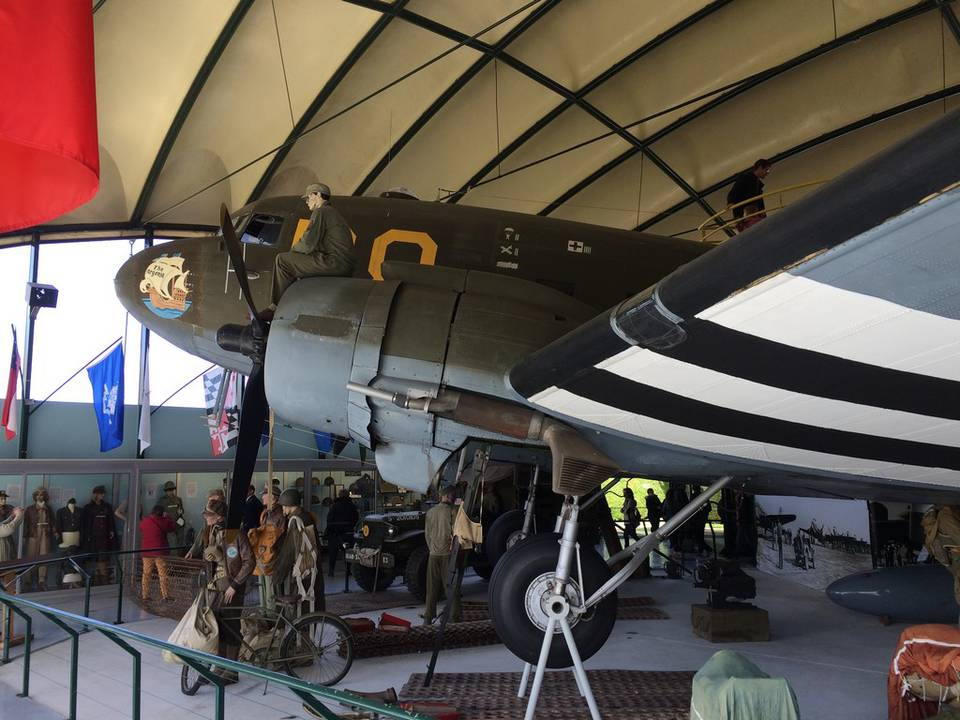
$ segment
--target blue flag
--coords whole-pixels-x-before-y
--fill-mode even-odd
[[[100,452],[106,452],[120,446],[123,442],[124,402],[124,365],[122,344],[118,344],[114,350],[97,364],[87,369],[93,392],[93,404],[98,424],[100,439]]]

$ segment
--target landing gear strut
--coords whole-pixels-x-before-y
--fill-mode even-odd
[[[694,515],[713,495],[731,482],[733,476],[724,476],[695,498],[659,528],[614,556],[605,564],[592,549],[581,549],[577,541],[579,505],[577,497],[567,497],[558,520],[558,533],[534,538],[512,548],[498,565],[490,584],[490,610],[495,628],[509,649],[526,662],[518,696],[523,697],[526,692],[533,660],[536,655],[536,668],[524,720],[533,720],[545,669],[572,666],[578,686],[588,705],[593,719],[600,720],[600,714],[582,663],[601,648],[609,636],[616,618],[616,592],[657,546]],[[609,568],[626,560],[625,565],[612,576]],[[564,646],[553,647],[557,635],[563,635]]]

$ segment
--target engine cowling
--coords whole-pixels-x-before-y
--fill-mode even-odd
[[[387,481],[424,492],[450,454],[472,438],[516,443],[516,437],[381,401],[347,390],[347,382],[409,396],[434,397],[448,389],[515,402],[524,402],[505,384],[505,375],[518,361],[594,316],[595,310],[559,292],[531,282],[496,274],[399,263],[384,263],[382,281],[347,278],[315,278],[298,281],[284,295],[271,326],[265,361],[267,399],[280,417],[303,426],[350,437],[375,450],[378,468]]]

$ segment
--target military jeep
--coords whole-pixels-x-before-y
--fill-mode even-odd
[[[421,511],[371,513],[362,519],[354,536],[354,546],[346,548],[346,558],[357,584],[365,591],[372,592],[384,590],[392,584],[397,577],[402,577],[409,591],[420,601],[425,600],[427,566],[429,554],[425,538],[425,512]],[[478,575],[488,580],[492,569],[483,557],[472,553],[470,561]]]

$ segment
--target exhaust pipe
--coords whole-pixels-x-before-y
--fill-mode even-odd
[[[440,388],[434,397],[416,397],[400,392],[390,392],[351,382],[347,384],[347,389],[370,398],[388,402],[400,408],[434,414],[468,426],[500,434],[520,441],[544,443],[550,448],[553,460],[552,490],[558,494],[581,496],[596,488],[606,479],[621,471],[617,464],[597,449],[575,429],[538,411],[503,400]]]

